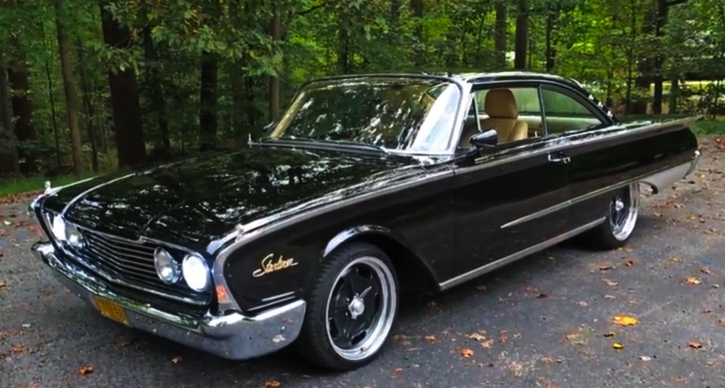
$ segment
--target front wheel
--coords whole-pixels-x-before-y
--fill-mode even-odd
[[[630,238],[635,228],[639,210],[639,200],[640,194],[639,183],[632,183],[616,192],[610,200],[604,222],[594,229],[586,233],[582,236],[583,240],[589,245],[596,248],[605,249],[615,249],[624,245]]]
[[[391,261],[383,251],[373,245],[358,243],[343,247],[334,252],[326,259],[309,296],[303,329],[297,342],[297,347],[301,354],[311,362],[326,368],[337,370],[349,370],[357,368],[370,362],[378,355],[390,332],[397,314],[399,302],[398,281]]]

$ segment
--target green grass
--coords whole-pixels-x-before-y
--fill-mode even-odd
[[[80,176],[70,175],[50,178],[39,176],[24,177],[5,179],[0,180],[0,198],[5,196],[43,190],[45,182],[50,180],[53,187],[69,184],[79,180],[91,177],[100,174],[88,173]]]

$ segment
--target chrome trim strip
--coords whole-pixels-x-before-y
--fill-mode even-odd
[[[82,198],[93,191],[100,188],[135,175],[137,173],[131,173],[108,181],[92,187],[84,191],[75,197],[70,201],[68,203],[61,212],[62,217],[67,212],[70,207]]]
[[[571,134],[574,136],[588,134],[584,138],[571,141],[566,141],[566,134],[547,142],[554,145],[548,145],[543,148],[530,151],[523,151],[517,147],[506,150],[504,154],[499,154],[495,153],[483,156],[475,159],[476,166],[486,163],[482,168],[488,168],[502,164],[525,159],[549,153],[563,150],[604,140],[612,140],[636,135],[653,129],[662,127],[662,123],[652,123],[648,125],[638,126],[635,124],[628,124],[612,126],[594,131]],[[686,126],[679,127],[675,126],[681,121],[689,121],[687,119],[673,121],[672,123],[666,123],[665,127],[672,126],[674,127],[662,132],[666,133],[687,128]],[[510,157],[506,157],[508,153],[519,153]],[[532,146],[531,144],[526,144],[521,147]],[[634,128],[627,128],[631,126]]]
[[[597,226],[605,221],[606,217],[601,218],[546,241],[529,247],[521,251],[512,254],[503,258],[494,261],[445,281],[439,284],[440,290],[445,290],[492,271],[537,252],[543,250]]]
[[[242,311],[234,299],[223,275],[225,263],[229,256],[240,247],[246,244],[251,240],[286,227],[288,224],[302,221],[318,215],[324,212],[328,212],[373,198],[398,191],[402,187],[414,187],[451,177],[454,175],[453,169],[423,177],[413,182],[408,182],[384,187],[378,190],[335,202],[328,203],[314,209],[294,214],[264,229],[259,229],[271,220],[261,219],[254,221],[255,228],[249,228],[249,223],[242,228],[238,227],[231,233],[235,235],[235,242],[221,250],[213,264],[212,277],[217,288],[222,288],[222,294],[229,296],[227,301],[218,300],[220,311],[229,310]],[[275,215],[273,219],[278,219],[281,215]],[[290,212],[298,211],[293,208]],[[221,294],[217,291],[217,297]]]
[[[278,299],[293,295],[294,293],[294,291],[290,291],[290,292],[285,293],[269,297],[265,298],[262,299],[263,302],[273,301]]]
[[[289,296],[272,302],[267,303],[247,309],[248,312],[251,312],[261,310],[270,306],[271,306],[287,301],[291,300],[295,298],[293,294]]]
[[[661,173],[671,171],[675,172],[692,162],[688,162],[672,167],[668,167],[658,170],[653,173],[649,172],[627,180],[595,190],[586,194],[568,200],[558,204],[530,214],[520,218],[516,219],[505,224],[500,227],[502,229],[513,226],[542,217],[576,204],[593,198],[613,190],[624,187],[632,183],[639,181],[649,184],[650,183],[643,181],[647,178]]]
[[[696,168],[700,158],[701,154],[702,153],[698,150],[694,151],[694,156],[692,161],[690,167],[685,174],[684,178],[688,177],[691,173],[693,173]]]

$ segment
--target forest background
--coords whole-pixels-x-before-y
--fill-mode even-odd
[[[699,133],[725,133],[725,0],[173,0],[0,0],[0,195],[38,189],[49,176],[57,184],[129,166],[222,147],[241,146],[268,123],[277,119],[301,83],[317,76],[373,72],[479,72],[520,69],[548,72],[576,78],[624,119],[698,114],[705,119],[695,125]]]

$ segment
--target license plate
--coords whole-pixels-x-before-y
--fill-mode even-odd
[[[104,316],[110,319],[129,326],[129,321],[124,309],[118,305],[105,299],[94,297],[94,301],[100,313]]]

